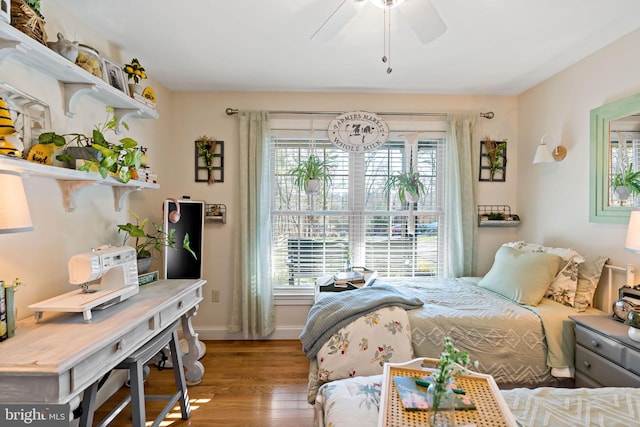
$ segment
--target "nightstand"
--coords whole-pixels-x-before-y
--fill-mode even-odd
[[[576,324],[575,387],[599,387],[606,386],[629,387],[640,387],[640,344],[630,339],[627,334],[628,326],[607,316],[587,315],[569,316]]]

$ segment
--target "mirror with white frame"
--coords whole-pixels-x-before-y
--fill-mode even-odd
[[[590,207],[590,222],[627,223],[631,208],[640,203],[638,195],[640,191],[640,93],[593,109],[591,113]]]

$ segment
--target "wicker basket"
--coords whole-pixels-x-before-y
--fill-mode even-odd
[[[32,38],[45,45],[47,38],[45,30],[45,20],[37,14],[31,7],[22,0],[11,0],[11,25]]]

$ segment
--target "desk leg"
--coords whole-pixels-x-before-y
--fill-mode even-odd
[[[182,358],[186,372],[185,376],[188,384],[193,385],[200,383],[204,372],[204,366],[197,360],[202,351],[201,344],[198,340],[198,335],[194,330],[191,323],[191,317],[195,316],[197,313],[198,306],[195,306],[182,316],[181,321],[183,336],[188,345],[188,353],[184,354]]]

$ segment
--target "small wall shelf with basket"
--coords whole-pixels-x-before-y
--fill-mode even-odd
[[[517,227],[520,223],[520,219],[518,215],[511,213],[511,209],[509,205],[478,205],[478,227]]]
[[[227,209],[225,204],[209,204],[205,203],[205,221],[209,222],[226,223],[227,221]]]

